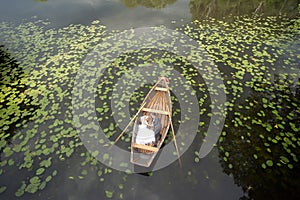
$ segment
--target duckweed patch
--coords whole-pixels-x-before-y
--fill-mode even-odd
[[[292,176],[299,168],[299,129],[299,84],[299,76],[299,29],[295,20],[291,20],[284,17],[251,18],[247,17],[237,17],[231,23],[219,20],[195,21],[177,29],[198,42],[211,56],[205,60],[198,58],[204,67],[208,63],[215,63],[220,70],[226,87],[228,115],[218,146],[220,153],[220,161],[226,173],[233,174],[235,180],[252,197],[261,194],[257,183],[273,184],[272,180],[282,174],[289,174],[281,179],[286,184],[292,184],[291,190],[297,187]],[[14,194],[17,198],[27,193],[36,193],[47,188],[48,183],[60,176],[59,163],[67,163],[73,157],[80,157],[77,174],[68,175],[70,181],[85,179],[94,172],[102,185],[113,174],[111,169],[100,164],[94,157],[102,153],[97,151],[90,153],[85,150],[76,131],[73,119],[71,101],[74,78],[85,56],[96,45],[116,32],[109,33],[99,21],[95,21],[88,26],[72,25],[59,29],[48,29],[49,22],[43,21],[25,22],[19,25],[4,22],[0,24],[0,37],[4,46],[1,46],[0,141],[1,158],[0,167],[1,180],[8,180],[10,170],[17,170],[22,176],[15,178],[19,185]],[[154,63],[162,72],[154,72],[148,75],[154,77],[159,75],[172,76],[172,69],[176,69],[187,81],[186,84],[175,79],[172,86],[191,85],[198,99],[201,118],[198,133],[204,136],[211,116],[211,104],[205,83],[195,67],[190,62],[194,55],[186,58],[156,49],[140,49],[120,56],[111,63],[97,84],[95,108],[99,124],[81,124],[81,129],[95,129],[100,124],[109,139],[121,131],[117,125],[127,118],[123,110],[127,102],[130,106],[130,112],[135,113],[142,99],[151,85],[144,84],[135,90],[134,94],[126,94],[127,87],[135,88],[134,80],[124,83],[123,93],[112,97],[116,82],[124,75],[128,78],[144,78],[140,75],[132,73],[131,68],[148,66]],[[175,129],[179,122],[180,111],[179,98],[188,101],[187,97],[192,91],[186,91],[173,97]],[[123,195],[122,187],[113,189],[104,189],[103,193],[108,198]],[[118,110],[119,122],[112,119],[111,101]],[[131,135],[127,134],[122,138],[125,150],[129,145]],[[5,193],[11,186],[1,183],[0,193]],[[121,184],[125,185],[127,174],[122,174]],[[194,163],[201,164],[201,160],[195,155]],[[206,68],[211,71],[210,78],[215,75],[213,69]],[[83,117],[90,118],[89,113],[82,113]],[[104,154],[105,159],[110,159],[110,155]],[[263,180],[264,172],[269,175]],[[128,45],[134,42],[128,39]],[[183,120],[189,120],[187,115]],[[271,191],[268,186],[265,191]],[[100,146],[104,141],[99,141]]]

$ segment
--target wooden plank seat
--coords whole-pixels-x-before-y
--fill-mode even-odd
[[[158,148],[146,145],[138,144],[134,143],[133,142],[132,147],[147,151],[154,152],[156,152],[160,149]]]
[[[154,113],[168,115],[170,115],[170,112],[166,111],[153,109],[149,108],[143,108],[142,111]]]
[[[155,87],[155,90],[160,91],[168,92],[167,91],[169,90],[167,88],[159,87]]]

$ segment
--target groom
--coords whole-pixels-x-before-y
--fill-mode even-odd
[[[153,120],[152,122],[153,130],[155,134],[155,146],[157,146],[157,143],[161,136],[160,131],[162,127],[160,118],[155,115],[151,113],[151,116]]]

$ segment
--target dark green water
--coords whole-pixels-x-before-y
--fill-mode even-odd
[[[300,153],[299,119],[300,80],[300,46],[297,1],[222,1],[218,0],[190,1],[64,1],[4,1],[0,9],[1,78],[0,145],[0,191],[1,199],[185,199],[298,199],[300,195],[299,157]],[[165,167],[146,176],[118,171],[99,162],[85,147],[75,127],[94,130],[94,124],[74,123],[72,99],[76,75],[80,70],[87,55],[98,45],[100,55],[112,55],[119,50],[116,46],[102,45],[107,41],[116,42],[123,50],[134,44],[131,34],[125,35],[121,44],[117,35],[124,30],[150,26],[163,26],[182,33],[197,42],[209,57],[191,55],[184,57],[171,52],[154,49],[140,49],[126,53],[112,60],[93,87],[97,89],[95,110],[99,124],[112,141],[122,129],[121,124],[129,121],[126,115],[127,101],[130,115],[134,115],[150,84],[136,85],[135,79],[143,79],[143,70],[149,78],[166,74],[170,79],[170,86],[173,91],[173,122],[176,130],[194,119],[181,119],[182,107],[177,99],[189,102],[188,96],[192,89],[199,104],[186,108],[192,112],[196,105],[200,116],[196,137],[181,157],[182,167],[176,161]],[[212,151],[203,160],[197,157],[212,116],[212,102],[205,79],[198,71],[203,68],[207,69],[208,78],[214,77],[214,70],[208,66],[212,61],[219,71],[226,88],[227,106],[226,120],[219,139]],[[127,78],[122,93],[114,93],[114,88],[123,75]],[[130,144],[130,130],[118,145],[126,150]],[[154,35],[148,40],[158,47],[169,46]],[[190,46],[173,34],[167,42]],[[117,112],[110,108],[115,99],[125,103],[117,105]],[[176,88],[189,86],[193,88],[176,94]],[[155,71],[147,71],[149,63],[156,66]],[[90,118],[91,112],[82,112],[83,118]],[[138,74],[131,71],[134,67],[140,70]],[[179,150],[184,149],[185,144],[179,143]],[[128,89],[133,89],[136,93],[127,94]],[[183,82],[177,76],[183,77],[189,81]],[[83,82],[93,81],[87,78]],[[197,67],[193,62],[200,63]]]

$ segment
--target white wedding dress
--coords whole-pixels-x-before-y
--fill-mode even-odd
[[[146,124],[142,124],[138,126],[138,130],[136,138],[136,143],[139,144],[144,144],[142,145],[150,143],[155,142],[155,135],[154,131],[149,129]]]

